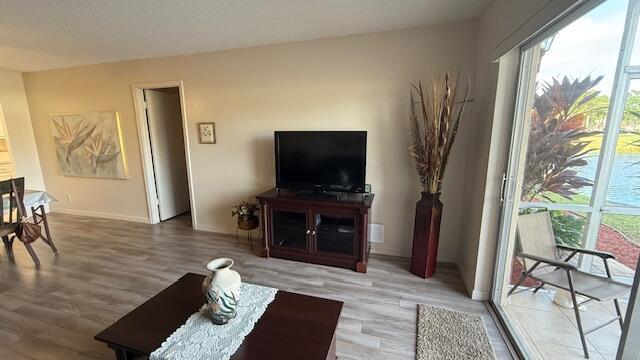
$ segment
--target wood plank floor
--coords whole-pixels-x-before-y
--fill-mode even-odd
[[[0,253],[0,359],[113,359],[113,353],[103,344],[93,340],[95,334],[188,272],[205,273],[204,265],[209,259],[225,256],[235,259],[235,268],[245,281],[301,293],[345,301],[338,331],[337,350],[340,360],[357,359],[415,359],[416,304],[423,303],[482,315],[498,358],[511,358],[496,326],[483,303],[469,300],[455,266],[442,266],[435,277],[425,280],[409,274],[407,259],[373,256],[366,275],[347,270],[277,259],[264,259],[252,254],[246,244],[236,248],[231,237],[191,230],[189,217],[181,217],[156,225],[150,225],[57,214],[50,214],[50,221],[53,237],[61,255],[55,256],[43,242],[33,245],[42,263],[37,270],[20,242],[14,244],[15,262],[9,261],[5,253]]]

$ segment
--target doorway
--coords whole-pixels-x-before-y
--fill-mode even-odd
[[[581,326],[571,305],[566,304],[566,293],[552,286],[544,287],[535,280],[519,281],[519,276],[527,265],[523,257],[524,247],[543,246],[544,234],[536,242],[517,234],[519,217],[543,210],[547,213],[556,251],[562,246],[610,253],[616,257],[607,263],[596,257],[584,255],[575,257],[573,265],[585,272],[630,284],[636,274],[640,252],[640,114],[636,107],[640,102],[640,37],[637,33],[640,4],[638,0],[588,1],[560,22],[521,47],[519,81],[508,169],[505,175],[498,257],[492,300],[523,353],[530,357],[549,359],[583,358],[585,347],[594,357],[615,358],[621,336],[621,328],[616,322],[601,328],[597,326],[617,313],[618,303],[594,301],[579,307],[579,313],[588,328],[598,329],[582,342],[579,334]],[[628,294],[618,298],[623,314],[629,302]],[[554,267],[541,267],[538,272],[552,272]]]
[[[15,172],[14,161],[10,151],[9,139],[8,139],[5,120],[2,109],[2,104],[0,104],[0,180],[7,180],[15,177]]]
[[[165,83],[143,84],[133,86],[134,102],[135,102],[142,156],[149,213],[149,222],[153,224],[180,216],[190,215],[192,225],[195,229],[195,214],[192,208],[193,200],[191,184],[188,138],[181,81]]]

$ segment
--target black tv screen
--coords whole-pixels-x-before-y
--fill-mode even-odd
[[[366,153],[367,131],[275,131],[276,183],[277,188],[298,189],[311,189],[325,191],[364,192],[366,161]]]

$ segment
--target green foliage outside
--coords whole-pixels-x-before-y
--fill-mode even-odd
[[[620,134],[617,142],[616,152],[620,154],[640,154],[640,133],[624,133]],[[586,149],[593,151],[593,155],[597,155],[597,150],[601,149],[602,145],[603,135],[594,135],[584,139],[590,142]],[[640,166],[639,171],[640,173]]]
[[[640,216],[623,215],[613,214],[604,214],[602,218],[602,223],[616,230],[625,236],[628,240],[636,245],[640,246]]]
[[[540,85],[540,92],[535,95],[532,112],[521,197],[523,201],[531,201],[535,199],[550,201],[557,196],[568,200],[579,194],[579,189],[593,185],[592,181],[580,175],[576,169],[588,165],[590,138],[600,133],[597,129],[591,132],[585,125],[590,118],[585,115],[585,111],[598,112],[602,104],[590,105],[600,94],[592,89],[602,80],[602,76],[592,78],[588,76],[583,79],[571,79],[565,76],[561,79],[553,79]],[[550,216],[557,243],[569,246],[582,246],[582,235],[584,231],[584,220],[570,212],[551,211]],[[593,127],[598,126],[593,120]]]
[[[625,105],[620,133],[616,145],[616,152],[620,154],[640,154],[640,91],[634,89],[628,93]],[[591,131],[604,129],[610,100],[608,95],[599,95],[577,107],[576,111],[584,113],[585,117],[584,124],[585,128]],[[612,214],[605,214],[602,218],[602,223],[614,229],[625,236],[628,240],[640,246],[640,216],[636,216]],[[588,197],[580,194],[573,196],[569,199],[555,195],[549,194],[550,201],[557,203],[588,204]],[[590,142],[586,149],[594,152],[602,148],[603,134],[597,134],[584,139]],[[638,168],[640,175],[640,164],[635,164]],[[588,91],[585,96],[592,92]]]
[[[581,96],[586,97],[595,94],[599,94],[588,101],[576,107],[575,111],[585,115],[584,127],[590,131],[599,130],[603,130],[605,125],[610,99],[608,95],[600,94],[593,90],[590,90]],[[640,91],[636,90],[632,90],[628,94],[626,101],[621,128],[631,132],[640,132]]]
[[[625,105],[621,126],[621,130],[616,145],[616,153],[621,154],[640,154],[640,91],[633,90],[628,93]],[[604,129],[608,109],[610,100],[608,95],[598,95],[578,107],[576,111],[583,112],[585,118],[584,123],[586,128],[590,130],[600,130]],[[636,243],[640,243],[638,231],[636,230],[640,228],[640,217],[636,220],[630,220],[628,215],[623,219],[614,222],[619,226],[615,228],[621,231],[636,228],[635,234],[625,233],[629,238],[634,240]],[[585,138],[590,144],[585,148],[595,154],[602,148],[603,135],[601,133]],[[640,163],[636,163],[632,166],[638,167],[638,173],[640,176]],[[631,191],[637,191],[639,188],[632,188]],[[614,219],[617,215],[608,215]],[[633,226],[634,221],[639,224]],[[591,92],[585,93],[585,96]]]
[[[625,236],[628,240],[640,247],[640,216],[623,215],[613,214],[604,214],[602,218],[602,224],[612,228]],[[561,228],[565,228],[573,225],[574,227],[570,234],[575,234],[577,230],[580,232],[579,241],[582,242],[584,225],[586,224],[586,219],[584,215],[567,212],[562,212],[573,217],[580,219],[583,225],[578,225],[578,223],[571,220],[558,218],[556,221],[561,221],[566,220],[565,224],[554,224],[554,232],[556,231],[556,227]],[[589,205],[589,198],[584,195],[574,195],[570,200],[555,194],[547,194],[552,203],[567,204]],[[574,241],[572,237],[570,241]],[[553,223],[553,214],[552,221]]]
[[[585,139],[600,133],[587,130],[585,126],[586,115],[581,109],[597,97],[599,93],[592,90],[602,80],[602,76],[594,78],[588,76],[583,79],[571,79],[565,76],[561,79],[552,78],[551,81],[539,84],[540,92],[535,94],[532,109],[521,197],[524,201],[530,201],[535,198],[544,197],[546,193],[552,193],[568,198],[578,193],[581,188],[594,185],[591,180],[579,175],[577,169],[588,164],[587,158],[590,154],[586,147],[591,143]]]
[[[588,164],[585,158],[601,148],[604,128],[610,100],[607,95],[603,95],[593,89],[603,77],[576,79],[565,77],[560,80],[555,79],[540,86],[541,93],[535,95],[523,182],[522,201],[531,201],[535,199],[554,203],[575,204],[588,204],[588,198],[577,191],[581,188],[593,186],[592,181],[579,175],[579,168]],[[640,153],[640,91],[630,91],[626,102],[620,134],[616,149],[618,153]],[[586,216],[567,211],[551,211],[550,214],[557,243],[571,246],[581,246],[586,224]],[[640,245],[640,216],[631,216],[607,214],[602,219],[602,223],[625,235],[631,242]],[[640,162],[636,166],[640,169]]]
[[[551,211],[550,213],[552,225],[556,242],[567,246],[578,247],[582,247],[584,230],[586,222],[584,218],[569,212],[555,211]]]

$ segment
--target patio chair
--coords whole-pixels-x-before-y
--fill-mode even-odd
[[[616,259],[613,255],[609,253],[572,247],[556,244],[551,221],[548,210],[518,216],[517,230],[522,251],[517,256],[522,258],[524,268],[516,285],[511,288],[507,296],[513,294],[520,284],[528,278],[541,282],[534,290],[534,294],[547,284],[570,292],[571,298],[585,358],[589,358],[585,335],[617,321],[623,327],[623,318],[619,304],[618,299],[630,291],[631,286],[612,279],[608,259]],[[579,307],[593,300],[600,301],[613,300],[617,316],[603,323],[585,331],[582,326]],[[578,254],[590,255],[600,257],[603,261],[607,277],[600,276],[579,270],[576,265],[568,262]],[[538,267],[551,266],[551,272],[534,272]],[[580,303],[577,300],[577,294],[588,298]],[[563,252],[568,252],[568,256],[563,261],[561,257]]]

